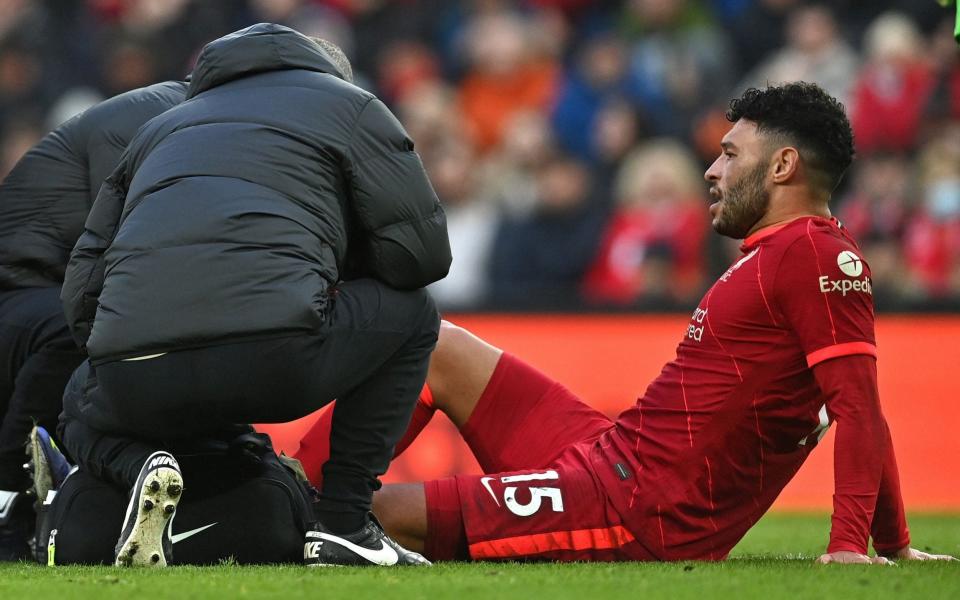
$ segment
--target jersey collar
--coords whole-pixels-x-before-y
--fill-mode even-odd
[[[840,226],[839,221],[834,217],[825,218],[813,215],[798,217],[785,222],[779,223],[762,228],[758,230],[744,239],[740,247],[741,252],[747,252],[754,248],[759,242],[772,236],[783,229],[801,220],[814,220],[827,222],[836,227]]]

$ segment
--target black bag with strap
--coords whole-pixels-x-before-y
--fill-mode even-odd
[[[204,565],[230,561],[240,564],[299,563],[302,559],[304,536],[307,524],[312,518],[311,505],[315,492],[305,481],[296,461],[275,455],[266,434],[245,433],[229,443],[209,442],[200,447],[173,451],[183,471],[185,490],[172,522],[173,564]],[[129,490],[124,490],[82,471],[74,471],[64,482],[51,501],[43,505],[38,520],[35,553],[38,561],[50,565],[85,564],[111,564],[127,506]]]

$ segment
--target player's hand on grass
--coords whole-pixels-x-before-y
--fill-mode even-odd
[[[838,552],[827,553],[820,556],[817,562],[821,564],[831,564],[835,563],[844,564],[884,564],[891,565],[895,563],[887,558],[879,556],[873,557],[855,552],[849,551],[836,551]]]
[[[958,559],[950,555],[932,554],[917,550],[908,546],[888,556],[890,558],[897,560],[929,561],[933,560],[942,561],[955,561]]]

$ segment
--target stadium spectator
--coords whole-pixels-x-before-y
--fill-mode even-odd
[[[550,106],[556,92],[558,71],[552,57],[540,55],[538,46],[534,43],[521,18],[512,13],[498,12],[479,16],[471,24],[466,34],[467,53],[470,61],[470,68],[460,85],[460,105],[468,124],[468,131],[480,153],[492,151],[501,141],[504,128],[517,112],[528,111],[545,112]]]
[[[735,15],[731,24],[732,42],[736,49],[740,72],[748,72],[754,69],[757,64],[773,54],[782,46],[783,34],[790,14],[803,0],[759,0],[755,2],[748,0],[751,6]]]
[[[685,147],[675,141],[659,139],[648,141],[637,149],[622,165],[615,192],[616,206],[607,225],[597,258],[584,280],[584,294],[591,303],[626,306],[635,305],[644,298],[658,300],[668,305],[676,301],[691,301],[702,290],[704,274],[703,256],[706,233],[703,211],[706,201],[695,159]]]
[[[423,86],[438,83],[440,79],[439,64],[433,52],[422,44],[411,41],[400,41],[384,49],[383,57],[378,64],[377,86],[386,101],[396,104],[402,103]]]
[[[445,208],[453,258],[448,275],[428,288],[442,310],[473,310],[486,300],[490,286],[488,264],[499,218],[498,205],[479,196],[479,175],[473,171],[472,149],[465,139],[451,136],[433,148],[425,161],[425,167],[430,174],[434,188]]]
[[[960,121],[960,52],[957,52],[957,44],[954,38],[955,22],[951,19],[943,21],[931,37],[929,54],[934,71],[936,82],[924,115],[925,127],[926,131],[938,131],[944,126],[949,126],[951,121]]]
[[[781,82],[802,81],[817,83],[845,104],[850,96],[850,88],[858,66],[858,56],[842,37],[832,12],[824,5],[799,6],[790,13],[786,26],[787,44],[765,60],[746,76],[740,84],[740,88]]]
[[[840,220],[860,243],[865,255],[869,257],[878,301],[892,297],[915,297],[922,291],[909,276],[901,249],[904,236],[914,204],[915,188],[911,185],[913,178],[911,164],[903,155],[890,153],[876,153],[859,158],[854,165],[850,191],[839,205],[837,213]]]
[[[505,213],[497,230],[490,259],[490,300],[495,306],[522,310],[536,307],[567,308],[578,305],[579,283],[593,257],[605,217],[606,207],[593,195],[590,174],[585,164],[570,157],[556,156],[548,160],[536,170],[534,204],[527,213],[516,215]]]
[[[863,155],[879,150],[892,151],[908,151],[914,149],[921,131],[921,118],[930,98],[935,82],[931,67],[924,55],[924,43],[915,25],[900,13],[887,13],[877,18],[867,31],[865,42],[866,50],[866,62],[862,71],[856,79],[851,105],[851,120],[856,138],[858,151]]]
[[[599,116],[606,106],[615,102],[630,98],[629,81],[627,77],[627,59],[626,48],[622,40],[610,34],[603,34],[588,41],[575,58],[573,66],[565,70],[557,94],[557,98],[552,110],[551,121],[558,144],[568,153],[584,160],[596,161],[604,149],[597,147],[598,138],[594,133],[597,129]]]
[[[943,131],[923,149],[920,158],[921,205],[909,223],[905,238],[905,254],[913,278],[930,297],[939,299],[960,296],[960,125],[955,124]]]
[[[639,107],[653,134],[689,137],[694,119],[705,106],[716,97],[717,91],[730,88],[734,77],[731,46],[727,36],[700,3],[689,0],[632,0],[625,3],[621,15],[622,31],[630,45],[629,70],[631,90],[635,90]]]

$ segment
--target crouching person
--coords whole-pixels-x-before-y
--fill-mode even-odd
[[[312,549],[306,564],[425,564],[426,560],[390,539],[370,513],[372,496],[410,419],[438,335],[439,315],[424,286],[445,276],[451,261],[444,214],[411,142],[397,120],[379,100],[351,83],[350,65],[336,47],[275,24],[259,24],[209,43],[198,57],[185,102],[148,123],[133,140],[97,198],[68,266],[62,297],[70,326],[89,357],[90,370],[77,406],[66,408],[61,426],[65,447],[82,469],[131,491],[114,559],[118,565],[164,565],[170,561],[167,524],[193,484],[170,452],[184,441],[220,437],[238,424],[286,422],[304,416],[337,398],[329,461],[304,539]]]

